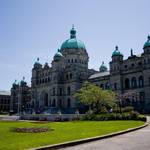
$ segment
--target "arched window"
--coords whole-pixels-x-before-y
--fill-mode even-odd
[[[55,93],[55,88],[53,88],[53,95],[55,95],[56,91]]]
[[[109,84],[110,83],[106,82],[105,87],[105,89],[109,89]]]
[[[47,92],[44,96],[44,106],[48,107],[48,95]]]
[[[101,83],[100,86],[103,90],[104,86],[103,83],[102,85]]]
[[[56,107],[56,100],[54,98],[52,102],[52,107]]]
[[[59,91],[60,97],[62,94],[62,88],[60,88]]]
[[[30,107],[34,108],[34,101],[32,101],[32,106]]]
[[[66,76],[67,81],[69,78],[68,77],[68,73]]]
[[[51,98],[49,101],[49,105],[51,108],[52,105]]]
[[[138,82],[139,80],[139,87],[143,87],[144,85],[143,76],[140,76]]]
[[[36,80],[36,85],[40,84],[39,83],[39,80]]]
[[[128,89],[130,88],[130,81],[127,77],[125,80],[125,88]]]
[[[62,105],[62,99],[59,99],[58,104],[58,105],[61,109]]]
[[[67,100],[67,107],[71,107],[71,101],[69,97]]]
[[[50,82],[50,77],[48,77],[48,82]]]
[[[114,90],[117,90],[117,83],[114,83]]]
[[[134,76],[131,80],[131,84],[132,88],[136,88],[137,86],[136,76],[135,78]]]
[[[45,78],[45,83],[47,83],[47,78]]]
[[[70,95],[71,91],[71,88],[69,86],[67,89],[67,95]]]
[[[70,73],[70,79],[72,79],[72,73]]]

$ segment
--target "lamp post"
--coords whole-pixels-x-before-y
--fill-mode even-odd
[[[18,116],[20,116],[20,113],[21,109],[20,111],[21,103],[21,85],[19,85],[19,89],[18,100]]]

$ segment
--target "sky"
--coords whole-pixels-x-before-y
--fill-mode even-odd
[[[143,46],[147,39],[148,34],[150,34],[150,11],[149,13],[150,0],[77,0],[0,0],[0,90],[10,90],[15,79],[19,82],[22,80],[23,76],[29,85],[31,84],[31,73],[35,60],[39,57],[42,64],[46,62],[50,65],[54,55],[61,46],[64,41],[70,37],[69,33],[73,23],[77,32],[77,38],[84,42],[89,56],[89,67],[98,70],[103,60],[108,67],[111,60],[112,51],[113,52],[117,44],[119,49],[124,55],[125,60],[130,54],[130,49],[133,49],[134,54],[139,54],[143,52]]]

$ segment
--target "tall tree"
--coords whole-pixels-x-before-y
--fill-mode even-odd
[[[95,113],[100,113],[104,107],[105,108],[108,110],[113,107],[114,104],[115,106],[115,99],[116,101],[115,94],[113,91],[109,90],[104,90],[101,88],[95,85],[88,82],[85,82],[83,86],[75,95],[75,97],[77,97],[81,103],[86,104],[84,105],[89,105],[90,107],[94,112]]]

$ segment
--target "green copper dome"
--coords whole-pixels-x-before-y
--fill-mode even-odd
[[[23,78],[20,82],[20,86],[26,86],[27,84],[25,81],[25,77],[23,77]]]
[[[61,54],[63,53],[57,52],[54,57],[62,57],[63,55]]]
[[[99,69],[100,72],[104,72],[108,70],[108,69],[105,65],[103,61],[102,64]]]
[[[116,48],[114,52],[112,53],[112,57],[115,56],[123,56],[123,54],[118,50],[118,46],[116,46]]]
[[[39,58],[37,58],[37,61],[36,59],[35,65],[40,65]]]
[[[60,60],[63,56],[59,49],[58,48],[58,52],[54,55],[54,60]]]
[[[76,30],[74,28],[73,26],[70,32],[70,39],[69,39],[64,42],[63,43],[61,46],[61,50],[64,49],[85,49],[85,47],[84,43],[76,38]]]
[[[12,85],[13,88],[16,88],[18,86],[17,81],[16,79]]]
[[[147,43],[146,41],[144,45],[143,48],[150,47],[150,35],[148,35],[147,39]]]

